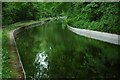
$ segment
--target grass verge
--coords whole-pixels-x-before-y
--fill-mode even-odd
[[[3,53],[2,58],[3,59],[2,66],[2,78],[12,78],[13,77],[12,74],[14,74],[11,69],[10,64],[10,56],[13,56],[8,54],[10,54],[9,45],[9,39],[8,32],[17,28],[20,27],[34,23],[39,22],[37,21],[29,21],[29,22],[19,26],[11,27],[7,29],[3,29],[2,34],[2,55]],[[17,24],[23,23],[24,22],[20,22],[16,23],[8,26],[18,25]],[[42,19],[40,21],[44,20],[46,19]],[[7,27],[7,26],[3,26],[6,27]]]

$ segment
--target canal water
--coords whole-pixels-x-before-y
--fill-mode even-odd
[[[40,25],[36,27],[30,28],[23,31],[16,35],[15,39],[16,39],[17,46],[23,65],[28,79],[29,78],[50,78],[48,79],[55,78],[82,78],[86,79],[93,78],[116,78],[120,76],[120,47],[116,45],[111,44],[96,40],[84,37],[76,34],[65,28],[65,23],[64,23],[61,21],[54,21],[50,22],[49,22],[46,24]]]

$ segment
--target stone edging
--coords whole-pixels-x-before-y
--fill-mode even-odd
[[[107,33],[103,32],[95,31],[91,30],[83,29],[74,28],[68,25],[68,27],[67,28],[73,32],[79,35],[85,36],[91,38],[99,40],[110,43],[118,45],[120,45],[120,38],[119,40],[120,35]]]
[[[21,27],[20,27],[9,32],[8,31],[9,39],[10,49],[13,56],[16,57],[17,57],[16,60],[11,61],[12,66],[14,69],[14,73],[18,74],[19,75],[14,77],[16,78],[20,78],[24,80],[25,78],[26,80],[26,75],[25,71],[23,67],[23,65],[21,61],[19,53],[17,47],[16,42],[14,36],[25,29],[30,27],[39,25],[47,22],[51,20],[49,18],[48,20],[42,21],[25,26]]]

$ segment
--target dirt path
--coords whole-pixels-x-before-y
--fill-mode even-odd
[[[16,24],[18,25],[14,25],[6,27],[2,27],[2,29],[8,29],[8,28],[20,26],[26,24],[24,23],[29,23],[31,21],[25,21],[27,22]]]
[[[8,33],[9,38],[10,52],[9,57],[10,55],[10,60],[11,72],[13,73],[12,76],[14,78],[26,78],[26,75],[22,64],[21,61],[18,51],[16,47],[16,43],[14,38],[14,34],[13,34],[15,30],[18,30],[16,29],[11,31]]]

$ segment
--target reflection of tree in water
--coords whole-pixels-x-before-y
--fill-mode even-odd
[[[36,70],[36,74],[34,74],[34,77],[41,78],[49,78],[47,74],[48,66],[48,60],[47,62],[48,58],[47,53],[46,55],[44,50],[43,52],[39,53],[38,52],[35,59],[35,63],[34,63],[36,67],[37,71]]]

